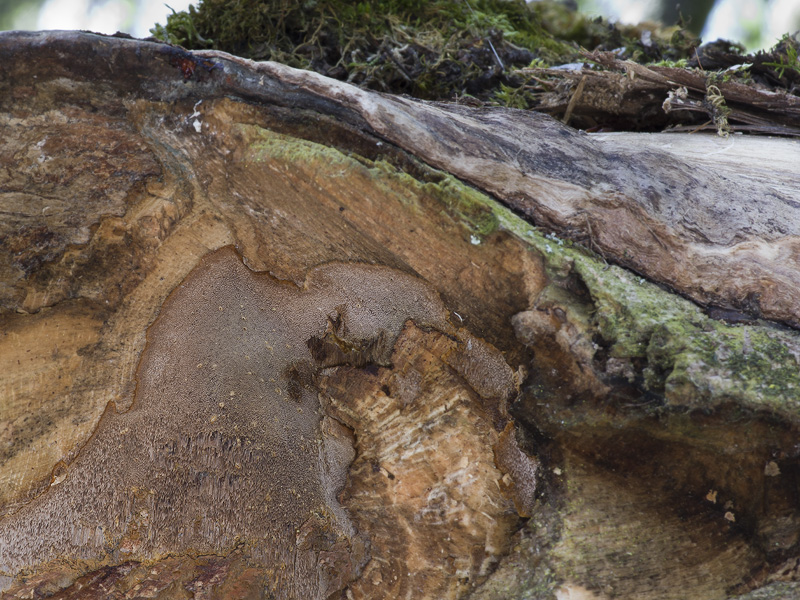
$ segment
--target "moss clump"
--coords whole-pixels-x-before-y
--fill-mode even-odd
[[[787,89],[795,89],[800,83],[800,31],[793,35],[785,34],[770,52],[757,54],[753,60],[755,71],[764,70],[764,76],[772,81],[780,84]]]
[[[214,48],[257,60],[273,60],[381,91],[409,94],[423,99],[454,100],[465,95],[524,109],[529,103],[524,94],[524,77],[516,72],[519,68],[567,63],[580,60],[580,47],[610,50],[629,46],[632,53],[647,51],[648,58],[683,58],[689,48],[670,53],[666,48],[678,48],[657,33],[646,47],[640,42],[641,30],[613,25],[602,19],[590,19],[555,2],[536,2],[529,4],[521,0],[377,0],[350,2],[343,0],[200,0],[198,7],[171,14],[165,26],[157,25],[152,31],[157,38],[193,49]]]
[[[152,31],[160,39],[192,48],[214,48],[257,60],[273,60],[378,90],[409,94],[426,99],[450,99],[461,94],[483,95],[501,83],[509,83],[508,68],[526,66],[537,57],[553,59],[564,54],[574,54],[578,48],[557,41],[545,32],[536,13],[521,0],[378,0],[362,2],[338,0],[242,0],[236,3],[225,0],[201,0],[197,9],[171,14],[165,26],[157,25]]]

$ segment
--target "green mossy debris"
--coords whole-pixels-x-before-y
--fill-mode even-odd
[[[656,131],[671,126],[703,128],[709,117],[719,133],[743,127],[748,131],[774,133],[772,125],[752,125],[763,121],[759,101],[749,99],[733,101],[726,85],[731,82],[753,88],[756,99],[760,90],[782,90],[794,96],[800,88],[800,37],[785,35],[773,50],[745,56],[743,46],[720,40],[700,46],[701,40],[679,25],[665,26],[649,22],[637,25],[624,25],[586,16],[555,0],[375,0],[352,2],[341,0],[200,0],[198,6],[169,16],[166,25],[156,25],[151,31],[158,39],[192,49],[215,49],[257,60],[270,60],[309,70],[368,89],[431,100],[457,102],[475,106],[486,104],[541,111],[581,129],[603,128],[615,130]],[[658,91],[624,77],[624,61],[687,71],[689,78],[707,89],[707,93],[689,86],[689,98],[706,110],[664,109],[664,101],[681,86],[664,83]],[[780,131],[796,134],[790,102],[769,109]],[[666,72],[667,80],[682,81]]]
[[[514,215],[501,218],[501,225],[512,227],[541,252],[548,265],[555,287],[568,270],[577,275],[589,291],[594,307],[587,335],[600,341],[608,356],[642,366],[636,382],[644,392],[662,397],[667,405],[711,410],[725,403],[734,403],[746,410],[766,410],[800,416],[800,334],[765,323],[736,325],[711,318],[697,305],[658,286],[622,268],[607,264],[592,252],[559,239],[551,234],[543,236]]]
[[[527,3],[523,0],[374,0],[358,2],[339,0],[200,0],[198,6],[170,15],[165,26],[158,25],[150,31],[161,40],[195,49],[213,48],[256,60],[273,60],[380,91],[403,93],[425,99],[454,100],[469,96],[503,105],[522,107],[528,103],[512,94],[523,87],[524,78],[516,70],[530,66],[548,66],[581,60],[580,48],[609,50],[625,48],[629,55],[655,60],[688,58],[698,41],[674,27],[666,30],[650,26],[655,33],[643,45],[641,28],[614,25],[605,20],[589,18],[552,1]]]
[[[573,321],[583,323],[586,339],[595,340],[607,357],[629,362],[636,371],[635,385],[650,397],[663,397],[664,405],[687,409],[711,410],[724,404],[734,404],[747,411],[766,410],[800,417],[800,334],[764,323],[732,324],[709,317],[700,307],[622,268],[608,264],[591,251],[551,234],[545,235],[498,202],[449,175],[421,165],[424,182],[384,161],[350,156],[332,148],[247,126],[254,129],[250,133],[252,158],[281,160],[324,178],[335,177],[337,173],[359,171],[372,178],[386,194],[409,206],[418,203],[421,196],[440,204],[443,214],[463,227],[465,241],[475,244],[491,243],[491,234],[502,229],[517,236],[543,257],[552,284],[541,293],[544,301],[561,303]],[[577,277],[587,289],[589,298],[574,296],[565,281]]]

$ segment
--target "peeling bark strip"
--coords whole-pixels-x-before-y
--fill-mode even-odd
[[[478,110],[452,105],[433,105],[366,92],[309,72],[299,71],[274,63],[257,64],[231,57],[240,69],[249,67],[280,81],[293,83],[359,113],[376,133],[431,164],[489,192],[534,222],[585,242],[608,257],[655,280],[669,284],[701,303],[732,307],[800,327],[800,307],[795,298],[800,285],[800,184],[793,170],[770,174],[770,181],[756,180],[742,173],[717,174],[713,167],[691,164],[672,154],[653,147],[633,153],[609,139],[601,142],[536,113],[499,109]],[[777,142],[774,152],[787,152],[800,160],[800,151],[792,140]],[[209,51],[201,54],[224,61],[224,54]]]

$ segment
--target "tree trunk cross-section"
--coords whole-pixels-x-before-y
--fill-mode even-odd
[[[534,112],[426,103],[374,93],[275,63],[255,63],[218,52],[191,53],[163,44],[72,32],[0,33],[0,492],[0,593],[3,598],[602,598],[792,598],[800,570],[800,453],[796,444],[800,414],[800,189],[797,144],[786,140],[578,133]]]

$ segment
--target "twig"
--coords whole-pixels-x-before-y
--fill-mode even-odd
[[[505,69],[504,65],[497,52],[490,38],[487,37],[486,40],[488,43],[500,68],[504,71]],[[463,0],[466,5],[475,19],[477,20],[477,16],[476,14],[467,0]]]
[[[698,66],[703,73],[704,75],[705,73],[705,71],[703,67],[702,66],[700,58],[696,48],[694,49],[696,58],[698,63]]]
[[[578,84],[568,104],[565,114],[563,118],[563,122],[566,126],[568,123],[574,108],[583,91],[585,83],[587,79],[587,75],[584,74]]]
[[[709,120],[702,124],[696,128],[688,132],[689,134],[693,134],[698,132],[713,124],[713,120]]]

